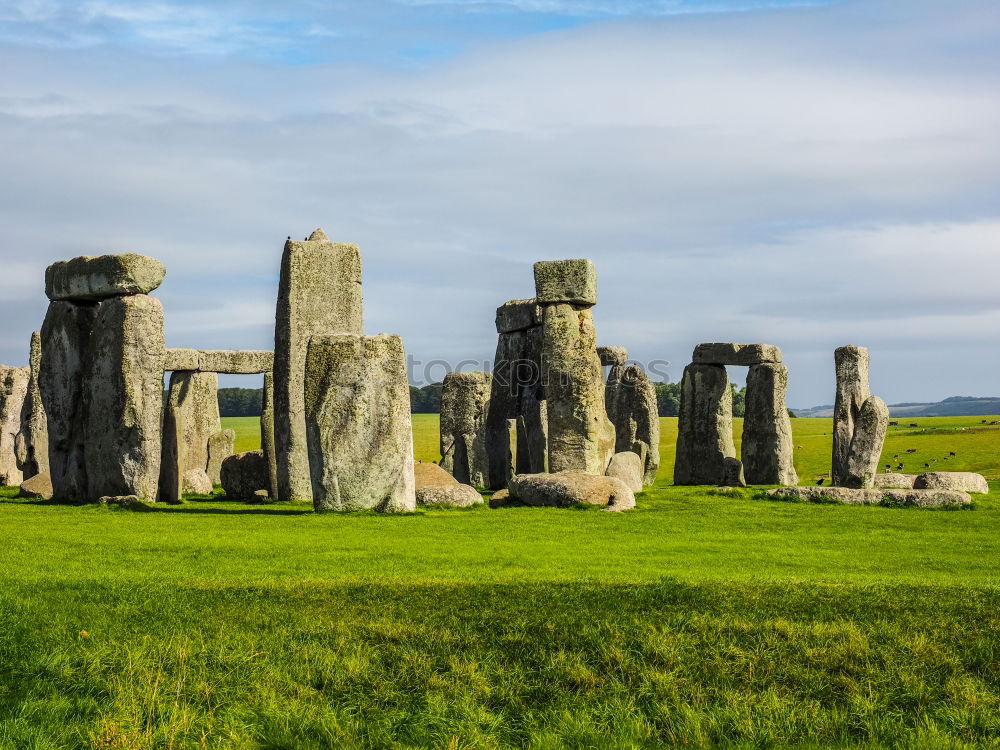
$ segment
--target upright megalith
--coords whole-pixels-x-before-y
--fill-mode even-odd
[[[777,362],[750,365],[747,380],[745,412],[741,452],[741,457],[746,482],[750,484],[767,484],[796,485],[798,480],[793,461],[793,440],[787,402],[788,368]]]
[[[413,511],[416,505],[409,389],[403,345],[399,336],[381,334],[376,336],[346,335],[314,335],[309,342],[305,367],[304,408],[314,507],[319,511],[372,509],[383,512]]]
[[[729,379],[724,366],[713,364],[690,364],[685,368],[682,381],[674,473],[675,485],[731,484],[736,473],[732,465],[736,457],[732,428],[732,396]]]
[[[39,387],[46,415],[49,450],[50,475],[55,499],[71,502],[84,502],[88,497],[86,460],[84,450],[87,434],[87,365],[89,358],[90,338],[99,304],[53,301],[49,305],[41,330],[41,355],[39,377]]]
[[[24,477],[17,458],[15,445],[21,429],[21,415],[27,393],[30,376],[29,368],[0,365],[0,485],[20,485]]]
[[[211,492],[212,479],[208,476],[209,460],[209,440],[222,429],[218,401],[218,377],[216,373],[183,371],[173,371],[170,376],[163,424],[162,457],[160,479],[160,499],[169,502],[179,502],[185,492],[204,492],[206,483]]]
[[[222,466],[226,459],[234,454],[236,434],[233,429],[224,429],[212,435],[208,442],[208,460],[207,473],[210,480],[214,485],[221,484]]]
[[[144,500],[155,501],[158,495],[163,399],[164,345],[164,318],[162,304],[158,299],[142,294],[104,299],[95,318],[90,342],[86,384],[85,452],[88,493],[91,498],[120,495],[135,495]]]
[[[870,396],[863,403],[854,422],[854,432],[851,440],[846,464],[838,484],[845,487],[860,489],[869,489],[874,487],[874,480],[878,470],[881,453],[886,435],[889,418],[889,411],[884,401],[876,396]]]
[[[318,229],[305,241],[286,241],[283,252],[277,304],[273,371],[274,375],[275,441],[279,500],[309,500],[313,497],[306,435],[305,392],[304,374],[310,337],[338,334],[362,335],[361,257],[357,245],[331,242],[323,231]]]
[[[605,354],[605,360],[613,362],[605,388],[605,406],[607,414],[615,429],[615,453],[631,452],[640,456],[643,468],[643,485],[653,485],[660,465],[659,445],[660,439],[660,426],[655,388],[644,370],[637,365],[626,365],[627,355],[621,347],[605,347],[604,350],[622,350],[612,359]]]
[[[21,426],[16,441],[17,464],[26,479],[39,474],[49,475],[48,438],[46,416],[39,385],[39,374],[41,363],[41,335],[38,330],[31,335],[29,362],[29,378],[21,415]]]
[[[548,466],[550,472],[577,471],[603,475],[615,451],[615,429],[606,414],[603,372],[596,348],[596,336],[591,309],[565,302],[544,305],[542,332],[542,379],[545,389],[548,430]]]
[[[441,396],[440,427],[440,450],[442,457],[440,465],[460,483],[482,487],[487,485],[489,474],[488,459],[486,447],[486,422],[492,385],[492,374],[484,371],[448,373],[444,378]]]
[[[871,396],[869,380],[870,359],[868,348],[856,346],[845,346],[835,349],[836,393],[834,411],[832,465],[832,484],[842,485],[849,475],[848,462],[855,431],[855,426],[864,403]]]
[[[274,418],[274,390],[273,375],[270,371],[264,374],[262,397],[262,410],[260,424],[261,441],[262,451],[268,467],[269,483],[268,490],[270,498],[276,498],[278,493],[277,470],[277,459],[275,445]]]

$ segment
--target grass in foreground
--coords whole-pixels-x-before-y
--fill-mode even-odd
[[[673,488],[662,481],[629,513],[525,508],[429,510],[392,518],[363,513],[318,515],[292,504],[249,505],[216,498],[139,513],[95,507],[61,507],[0,498],[0,748],[651,747],[1000,747],[1000,507],[998,485],[971,510],[945,511],[771,502],[752,490],[726,497],[706,488]],[[956,458],[990,452],[995,477],[999,433],[965,432]],[[822,459],[824,435],[802,433],[812,420],[799,420],[795,433],[805,470]],[[435,449],[436,420],[414,419],[418,456]],[[931,454],[941,434],[893,436]]]

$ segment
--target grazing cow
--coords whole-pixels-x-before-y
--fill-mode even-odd
[[[948,453],[950,454],[949,455],[953,457],[957,455],[956,452],[952,451]]]
[[[889,421],[888,424],[890,426],[898,426],[900,422],[896,421]]]
[[[924,466],[924,468],[929,468],[929,463],[925,463]]]

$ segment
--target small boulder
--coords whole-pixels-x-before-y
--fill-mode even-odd
[[[511,498],[527,505],[565,508],[582,503],[606,506],[609,511],[620,511],[635,507],[634,493],[620,479],[572,471],[565,471],[551,474],[534,474],[518,475],[509,480],[508,487]]]
[[[496,491],[491,496],[489,500],[489,508],[497,508],[502,506],[508,502],[510,498],[509,490],[505,488]]]
[[[943,489],[982,494],[989,494],[989,486],[986,479],[980,474],[969,472],[927,472],[917,476],[912,486],[916,489]]]
[[[213,490],[213,485],[207,473],[204,469],[190,469],[183,474],[183,492],[193,494],[211,494]]]
[[[642,459],[638,454],[630,451],[617,453],[613,456],[605,473],[609,477],[619,478],[633,493],[642,491],[644,471]]]
[[[482,495],[471,486],[457,483],[453,485],[430,485],[416,490],[416,499],[418,504],[427,505],[447,505],[457,507],[466,507],[484,502]]]
[[[108,496],[104,496],[100,497],[98,502],[103,505],[114,506],[131,510],[144,509],[148,507],[137,495]]]
[[[971,499],[968,493],[950,490],[849,488],[836,486],[829,487],[784,487],[770,490],[766,493],[772,497],[820,502],[825,500],[851,504],[872,505],[906,505],[924,507],[953,506],[970,504]]]
[[[414,462],[414,468],[415,486],[417,490],[427,487],[434,486],[453,486],[461,484],[455,478],[436,463]]]
[[[912,474],[893,473],[888,473],[876,474],[874,477],[874,484],[875,488],[885,488],[912,489],[917,476]]]
[[[603,366],[620,366],[625,365],[628,360],[628,352],[626,348],[621,346],[597,346],[597,352]]]
[[[26,498],[36,498],[44,500],[50,500],[53,496],[53,488],[49,475],[40,473],[22,482],[19,488],[19,497]]]
[[[262,450],[257,450],[234,454],[226,458],[222,463],[221,470],[221,484],[228,498],[243,500],[252,500],[258,490],[267,491],[270,481],[268,464]]]

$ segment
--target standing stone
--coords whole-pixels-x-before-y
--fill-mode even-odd
[[[499,334],[491,384],[491,392],[487,411],[485,443],[488,470],[487,487],[496,490],[505,488],[514,470],[514,466],[508,421],[518,417],[520,385],[518,381],[520,365],[526,356],[528,335],[526,331],[514,331]]]
[[[231,429],[224,429],[210,437],[208,443],[208,457],[207,474],[213,485],[221,484],[221,466],[227,458],[234,454],[235,444],[235,431]]]
[[[98,312],[98,304],[55,301],[50,303],[41,330],[41,354],[39,376],[39,388],[45,412],[49,447],[50,476],[53,488],[53,495],[56,499],[71,502],[83,502],[88,498],[87,469],[84,447],[86,437],[85,380],[91,332]],[[162,371],[159,375],[162,384]]]
[[[541,385],[524,388],[519,401],[519,413],[516,424],[516,473],[548,473],[548,427],[547,402],[539,396],[543,394]]]
[[[29,364],[30,375],[21,416],[21,428],[16,441],[17,460],[25,478],[29,478],[39,474],[49,474],[48,441],[46,416],[39,385],[39,375],[41,363],[41,333],[35,330],[31,337]]]
[[[253,500],[258,491],[265,490],[268,479],[268,469],[262,450],[257,450],[229,455],[223,462],[221,468],[221,484],[228,498],[240,500]]]
[[[870,360],[868,348],[853,346],[844,346],[835,350],[836,392],[834,411],[832,464],[832,484],[843,486],[850,473],[847,465],[855,430],[855,424],[859,417],[862,406],[870,396],[869,373]]]
[[[86,406],[85,453],[89,497],[136,495],[144,501],[156,501],[157,495],[161,455],[161,437],[163,402],[164,345],[164,320],[162,304],[158,299],[141,294],[109,299],[101,303],[93,328],[86,382]]]
[[[796,485],[798,480],[793,461],[793,450],[794,446],[787,403],[788,368],[782,364],[758,364],[750,366],[747,378],[745,415],[741,451],[741,456],[746,482],[750,484],[765,484]]]
[[[888,408],[881,398],[871,395],[862,405],[854,424],[854,434],[850,444],[845,474],[842,479],[841,486],[858,489],[869,489],[874,487],[874,478],[878,471],[879,462],[887,430],[889,418]]]
[[[274,416],[274,390],[273,375],[270,371],[264,374],[262,398],[262,408],[260,424],[262,450],[268,465],[268,471],[270,479],[268,490],[270,498],[276,498],[278,493],[277,472],[277,459],[275,447]]]
[[[29,367],[12,367],[0,365],[0,485],[16,486],[21,484],[24,478],[23,473],[18,464],[15,447],[17,437],[21,430],[21,415],[27,393],[30,376]]]
[[[548,425],[548,463],[550,472],[577,471],[603,475],[615,450],[615,429],[606,414],[603,372],[596,348],[596,334],[591,310],[563,303],[544,306],[542,333],[542,378],[545,388]],[[538,279],[538,264],[536,264],[536,284]]]
[[[360,335],[363,331],[362,322],[361,259],[357,245],[330,242],[323,230],[316,230],[307,241],[286,241],[282,259],[276,315],[274,358],[275,421],[274,425],[279,499],[309,501],[312,497],[304,399],[304,377],[306,357],[310,338],[317,335],[348,334]]]
[[[644,469],[641,457],[633,452],[627,451],[617,453],[613,456],[606,472],[606,476],[618,478],[634,492],[641,492],[644,485]]]
[[[319,511],[372,509],[383,512],[413,511],[416,505],[409,389],[404,350],[400,337],[382,334],[376,336],[342,335],[313,336],[308,347],[305,372],[305,411],[314,507]]]
[[[164,417],[162,459],[160,478],[160,499],[169,502],[179,502],[189,483],[196,492],[203,493],[206,481],[211,492],[211,480],[207,474],[209,459],[209,439],[222,429],[218,401],[218,377],[216,373],[203,372],[173,371],[170,376],[166,409]],[[205,474],[204,482],[201,477],[185,479],[195,469]]]
[[[605,399],[606,411],[615,428],[616,435],[615,448],[616,453],[631,452],[639,455],[643,464],[643,485],[650,486],[655,481],[660,462],[659,448],[660,436],[660,426],[655,388],[643,369],[636,365],[625,365],[628,356],[616,358],[608,377]],[[608,347],[605,349],[620,349],[620,347]]]
[[[691,364],[685,368],[682,382],[674,474],[674,483],[678,485],[731,484],[731,470],[727,470],[727,459],[736,459],[732,428],[732,394],[725,366],[717,365]]]
[[[465,373],[457,372],[448,373],[444,378],[441,399],[440,426],[440,450],[442,457],[440,465],[461,483],[476,486],[486,486],[488,479],[488,460],[486,448],[486,421],[492,384],[492,374],[482,371]]]

